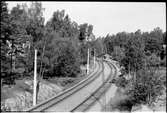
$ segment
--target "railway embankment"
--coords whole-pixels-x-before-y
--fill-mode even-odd
[[[1,101],[1,110],[4,111],[23,111],[28,108],[32,106],[33,102],[33,89],[32,91],[33,84],[32,80],[25,80],[24,83],[25,83],[24,86],[26,86],[30,88],[29,90],[25,89],[21,86],[17,86],[12,88],[7,88],[5,92],[1,92],[5,94],[7,93],[9,93],[11,94],[8,98]],[[37,101],[37,103],[39,103],[53,96],[54,95],[55,95],[62,91],[62,88],[59,86],[55,84],[44,81],[43,81],[39,83],[39,91]]]
[[[33,103],[33,80],[29,78],[28,79],[26,78],[27,79],[17,80],[16,79],[16,84],[10,87],[8,86],[1,87],[1,111],[23,111],[31,107],[32,107]],[[66,77],[52,78],[49,80],[41,80],[39,83],[39,89],[37,99],[37,104],[42,102],[52,97],[57,95],[57,94],[70,87],[71,87],[76,84],[80,81],[84,79],[86,74],[86,66],[82,66],[81,70],[82,70],[80,74],[76,78],[72,77]],[[90,68],[90,73],[93,72],[93,66],[91,63]]]

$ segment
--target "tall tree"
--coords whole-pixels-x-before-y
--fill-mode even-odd
[[[79,71],[80,71],[79,66],[78,54],[77,49],[76,49],[74,44],[72,44],[73,42],[69,38],[65,38],[61,37],[55,33],[50,33],[52,34],[48,35],[48,40],[46,42],[46,48],[44,58],[45,59],[46,71],[44,75],[45,77],[48,76],[53,77],[58,76],[72,76],[72,77],[76,76]]]
[[[144,57],[145,59],[144,50],[144,44],[140,37],[136,36],[138,35],[132,34],[130,35],[132,35],[130,39],[129,39],[127,44],[125,48],[125,56],[126,56],[123,61],[123,63],[126,69],[134,72],[142,68],[144,64]]]
[[[110,36],[108,33],[107,35],[104,39],[104,44],[107,50],[107,52],[110,56],[114,50],[115,42],[115,35]]]
[[[14,62],[14,65],[15,63],[17,67],[17,64],[20,65],[19,63],[23,63],[19,60],[24,59],[24,58],[22,54],[25,54],[26,52],[24,47],[22,46],[25,45],[27,43],[28,39],[30,36],[27,34],[26,29],[26,22],[27,18],[25,14],[26,13],[24,9],[23,9],[21,5],[17,5],[15,8],[14,6],[10,13],[11,19],[11,23],[13,30],[13,31],[11,36],[13,40],[14,41],[10,42],[13,46],[11,49],[14,54],[13,53],[14,60],[13,58]],[[15,64],[14,67],[15,69]]]
[[[1,58],[1,70],[2,78],[6,77],[10,77],[10,73],[12,68],[11,63],[11,58],[12,57],[8,56],[7,52],[10,50],[8,42],[11,41],[11,35],[13,31],[12,27],[10,22],[11,18],[8,11],[7,4],[6,2],[2,1],[1,2],[1,37],[0,41],[1,45],[1,55],[0,60]]]
[[[145,39],[145,51],[149,51],[150,53],[154,53],[158,55],[159,56],[162,49],[163,38],[163,34],[161,29],[158,27],[156,28],[152,31],[146,36],[145,37],[144,41]]]
[[[48,21],[46,25],[47,27],[49,32],[53,32],[53,31],[58,33],[60,37],[70,38],[70,37],[72,38],[77,36],[78,34],[78,27],[76,23],[75,22],[71,22],[71,19],[70,19],[68,14],[65,14],[65,10],[61,10],[61,11],[58,10],[54,12],[52,18]]]
[[[45,31],[44,26],[44,21],[43,12],[44,8],[42,7],[42,3],[40,2],[32,2],[32,3],[29,9],[28,10],[27,16],[28,16],[27,24],[26,29],[27,34],[31,37],[29,39],[30,45],[30,49],[26,52],[28,52],[27,60],[31,61],[31,63],[27,64],[28,69],[29,67],[28,71],[32,71],[33,67],[34,50],[35,48],[38,49],[38,58],[42,60],[42,56],[41,56],[43,51],[42,47],[45,47],[41,45],[45,43],[43,43],[40,42],[42,41],[44,42],[45,38],[44,40]],[[38,66],[40,66],[39,64]]]
[[[116,60],[121,63],[125,56],[124,49],[119,47],[120,46],[116,46],[115,45],[114,50],[112,54],[112,57]]]

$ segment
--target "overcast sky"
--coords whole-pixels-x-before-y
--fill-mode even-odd
[[[52,16],[54,11],[60,10],[64,9],[66,14],[68,14],[72,21],[74,21],[80,24],[87,22],[85,23],[91,24],[94,26],[93,31],[96,37],[101,36],[105,36],[109,33],[110,34],[115,34],[122,31],[131,32],[138,31],[136,30],[141,29],[141,31],[150,31],[154,29],[155,27],[159,27],[164,31],[162,32],[166,31],[166,7],[165,3],[161,2],[135,2],[85,2],[42,2],[42,5],[45,9],[44,13],[45,21],[45,22],[49,20]],[[8,2],[7,1],[9,10],[13,7],[17,5],[17,3],[26,3],[24,2]],[[27,2],[28,5],[31,2]]]

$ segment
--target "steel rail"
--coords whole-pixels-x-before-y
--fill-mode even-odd
[[[107,90],[111,87],[111,83],[110,83],[113,78],[117,75],[117,70],[115,66],[115,65],[110,62],[109,64],[109,62],[104,60],[109,66],[112,70],[113,66],[115,68],[114,73],[113,75],[111,70],[110,75],[101,86],[96,90],[88,97],[81,103],[69,112],[76,112],[76,111],[80,112],[84,112],[88,109],[91,108],[92,105],[98,100],[99,100],[102,95],[106,93]],[[112,73],[113,76],[111,76]]]
[[[113,79],[117,74],[118,76],[118,71],[115,64],[111,63],[111,62],[106,60],[106,62],[109,62],[108,65],[109,63],[109,66],[114,68],[114,74],[111,74],[114,76],[110,76],[110,78],[104,83],[104,87],[103,85],[99,90],[100,91],[96,91],[98,92],[91,96],[95,97],[94,98],[94,101],[90,104],[89,105],[84,111],[89,110],[87,109],[91,108],[91,105],[92,107],[95,103],[96,102],[108,91],[112,84],[111,84]],[[104,108],[107,106],[103,106]]]
[[[31,108],[30,108],[27,110],[25,111],[42,111],[46,110],[50,107],[60,102],[71,95],[79,90],[90,83],[92,81],[97,78],[100,74],[97,74],[102,72],[100,71],[99,70],[101,69],[97,70],[99,71],[93,72],[88,76],[88,77],[72,87],[67,89],[68,90],[65,90],[61,93],[49,99],[44,102],[37,105]],[[100,68],[101,63],[100,59],[98,63],[97,61],[99,67],[97,68]]]

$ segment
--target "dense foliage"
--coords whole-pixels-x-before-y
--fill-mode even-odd
[[[151,105],[154,101],[155,102],[157,97],[161,95],[164,88],[164,84],[166,83],[166,80],[164,80],[164,75],[163,78],[160,74],[156,73],[159,71],[160,67],[162,67],[166,66],[166,32],[163,33],[161,29],[158,27],[149,32],[142,32],[139,30],[135,31],[137,32],[131,33],[121,32],[111,36],[109,34],[105,37],[101,39],[104,39],[103,44],[104,48],[107,48],[105,52],[109,54],[123,66],[124,66],[126,71],[123,75],[124,77],[119,77],[116,83],[119,87],[120,87],[126,88],[127,96],[128,94],[128,99],[127,104],[133,104],[131,105],[140,104],[147,104]],[[130,74],[131,76],[130,80],[128,80],[128,84],[126,79],[124,78],[125,76]]]
[[[44,24],[44,20],[43,13],[44,9],[42,6],[41,2],[32,2],[31,6],[29,7],[25,4],[14,6],[11,11],[8,11],[7,4],[3,1],[1,1],[1,61],[1,68],[2,80],[9,81],[9,83],[17,77],[23,76],[33,76],[34,50],[37,49],[38,53],[37,67],[38,77],[44,78],[55,77],[77,77],[78,73],[80,73],[80,65],[87,64],[87,51],[90,47],[91,58],[94,54],[97,56],[106,53],[112,56],[114,60],[118,61],[121,65],[125,67],[125,74],[129,73],[133,76],[132,79],[132,87],[130,87],[129,94],[132,99],[133,103],[144,103],[142,102],[150,103],[154,101],[157,96],[161,93],[162,85],[167,82],[162,83],[162,81],[153,70],[157,69],[161,66],[166,66],[166,32],[162,32],[162,30],[158,27],[149,32],[142,32],[139,30],[130,33],[124,32],[120,32],[114,35],[107,34],[105,37],[101,37],[95,38],[93,31],[93,25],[86,23],[79,24],[71,20],[68,14],[65,13],[65,10],[60,10],[55,11],[49,21]],[[121,87],[126,87],[127,82],[126,82],[125,78],[121,78],[119,83]]]
[[[110,37],[109,33],[106,37],[101,38],[105,41],[100,41],[103,42],[103,48],[107,51],[104,51],[113,57],[113,59],[114,59],[120,62],[126,69],[126,71],[136,71],[142,68],[144,68],[145,64],[145,61],[148,61],[149,58],[155,59],[155,56],[157,60],[151,60],[154,61],[156,62],[156,65],[159,61],[159,64],[162,60],[164,62],[166,58],[166,41],[165,43],[166,37],[166,32],[163,33],[161,29],[158,27],[153,30],[154,31],[148,32],[142,32],[139,30],[138,30],[134,33],[132,33],[120,32],[115,35],[111,35]]]
[[[44,24],[44,20],[43,13],[44,9],[42,6],[41,2],[32,2],[29,8],[26,4],[18,5],[14,7],[8,12],[7,3],[3,1],[1,3],[1,54],[1,67],[2,79],[7,81],[11,81],[11,78],[15,79],[16,75],[23,76],[32,76],[33,74],[34,54],[34,50],[37,49],[38,50],[37,59],[38,57],[37,63],[38,63],[37,67],[38,77],[45,77],[45,78],[58,76],[58,77],[62,76],[67,77],[76,77],[80,70],[80,65],[85,62],[86,64],[88,44],[90,48],[90,45],[87,39],[91,40],[94,39],[93,30],[93,26],[86,23],[79,25],[75,22],[71,20],[68,14],[65,14],[65,10],[58,10],[54,12],[52,18]]]
[[[126,33],[128,32],[120,32],[114,35],[107,34],[105,37],[101,37],[95,38],[93,31],[93,25],[87,23],[79,24],[71,20],[68,14],[65,14],[65,10],[58,10],[54,12],[50,20],[44,24],[44,20],[43,13],[44,9],[42,6],[41,2],[32,2],[30,7],[27,6],[27,4],[18,5],[8,12],[7,3],[1,0],[1,37],[0,41],[1,45],[1,75],[3,82],[9,83],[13,83],[16,78],[28,76],[32,78],[34,69],[33,67],[34,61],[34,50],[37,49],[38,50],[37,61],[37,67],[38,77],[42,78],[57,77],[77,77],[78,73],[80,73],[80,66],[87,63],[87,51],[89,47],[91,57],[95,55],[99,56],[102,54],[106,53],[112,56],[112,58],[120,63],[120,65],[125,67],[125,74],[131,74],[133,78],[128,81],[124,77],[120,77],[116,84],[121,87],[125,88],[128,84],[132,85],[128,87],[127,93],[130,98],[129,103],[134,105],[135,104],[145,103],[150,104],[155,101],[156,97],[162,94],[163,84],[166,84],[166,79],[164,80],[158,75],[156,74],[156,70],[162,66],[166,66],[166,32],[162,32],[162,30],[158,27],[149,32],[141,32],[141,30],[137,30],[136,32]]]
[[[164,86],[163,82],[162,77],[161,75],[154,73],[156,72],[151,69],[147,69],[149,70],[141,70],[136,73],[136,81],[133,81],[131,86],[128,91],[128,94],[131,98],[130,99],[133,104],[133,105],[138,104],[147,104],[151,105],[154,101],[155,102],[157,97],[162,94],[162,93]]]

